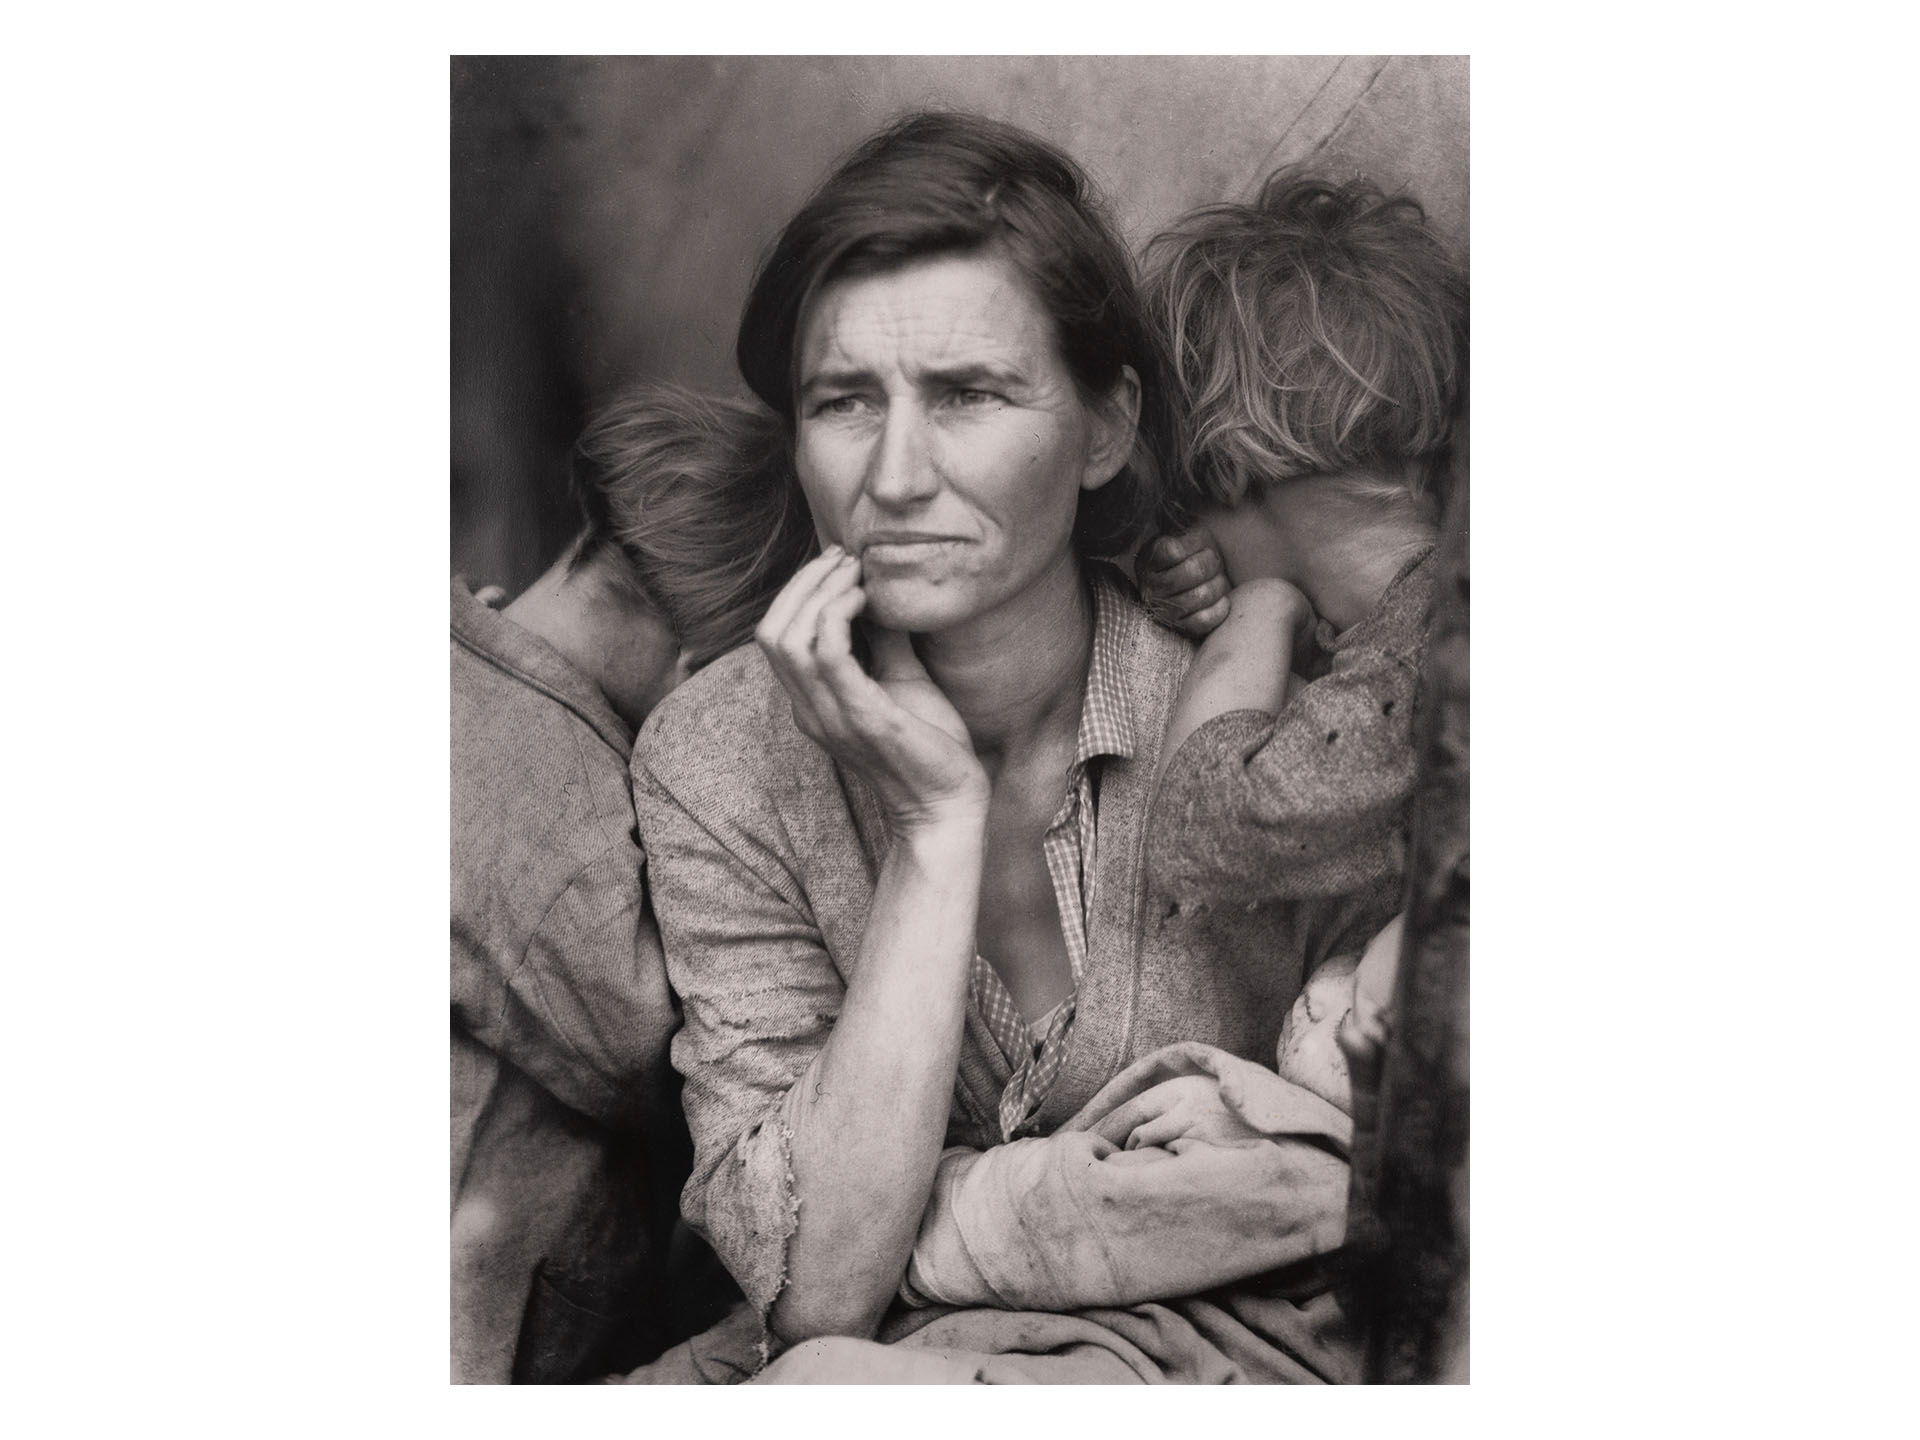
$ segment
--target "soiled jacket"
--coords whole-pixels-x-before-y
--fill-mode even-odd
[[[668,698],[648,720],[635,753],[635,801],[653,865],[654,899],[673,985],[685,1005],[685,1026],[672,1047],[696,1154],[682,1205],[763,1314],[785,1284],[786,1252],[799,1207],[789,1169],[788,1094],[830,1034],[854,968],[888,834],[875,798],[794,727],[789,701],[757,650],[744,647],[710,666]],[[1392,898],[1373,893],[1305,903],[1180,906],[1144,867],[1151,785],[1174,696],[1191,656],[1188,643],[1158,627],[1129,596],[1120,650],[1136,727],[1133,758],[1102,762],[1089,908],[1087,960],[1071,1044],[1058,1079],[1036,1116],[1042,1136],[1060,1128],[1131,1062],[1175,1041],[1196,1041],[1269,1064],[1281,1022],[1310,967],[1329,954],[1359,946],[1392,912]],[[987,1148],[1009,1067],[975,1015],[969,1014],[945,1141],[950,1147]]]
[[[646,899],[646,880],[627,779],[631,733],[592,684],[544,642],[485,607],[456,582],[451,598],[452,802],[451,907],[451,1180],[453,1373],[459,1381],[577,1380],[633,1366],[678,1336],[663,1293],[673,1199],[689,1159],[667,1047],[678,1020]]]

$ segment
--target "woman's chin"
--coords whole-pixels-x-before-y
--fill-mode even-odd
[[[966,620],[974,610],[967,597],[946,587],[917,580],[903,579],[870,580],[864,585],[868,596],[862,617],[868,622],[886,629],[916,633],[938,632]]]

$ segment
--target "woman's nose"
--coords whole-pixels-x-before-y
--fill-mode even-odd
[[[887,416],[881,439],[872,457],[866,487],[873,502],[885,506],[905,506],[929,498],[937,491],[939,482],[933,462],[926,418],[906,407],[895,407]]]

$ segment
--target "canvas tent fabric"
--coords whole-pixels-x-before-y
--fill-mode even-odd
[[[1463,258],[1468,247],[1468,66],[1465,57],[1310,56],[1046,57],[796,57],[455,58],[452,73],[452,569],[517,592],[556,554],[574,525],[565,485],[567,451],[588,410],[636,380],[661,379],[730,392],[741,389],[731,356],[735,326],[756,260],[780,226],[844,151],[900,113],[920,108],[966,108],[1027,127],[1072,153],[1108,198],[1122,234],[1133,246],[1199,203],[1249,198],[1273,167],[1300,161],[1410,191]]]

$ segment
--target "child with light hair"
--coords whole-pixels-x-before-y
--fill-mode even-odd
[[[1434,586],[1440,486],[1449,466],[1466,373],[1466,279],[1411,198],[1387,196],[1374,184],[1279,171],[1251,204],[1205,206],[1152,240],[1147,252],[1149,298],[1166,335],[1189,422],[1180,469],[1170,480],[1163,535],[1140,555],[1141,588],[1165,622],[1200,641],[1169,730],[1155,822],[1158,863],[1184,905],[1240,904],[1375,894],[1382,921],[1401,903],[1407,810],[1415,782],[1414,719]],[[1280,1037],[1280,1072],[1351,1112],[1346,1056],[1377,1056],[1398,948],[1397,918],[1359,959],[1336,956],[1311,976]]]

